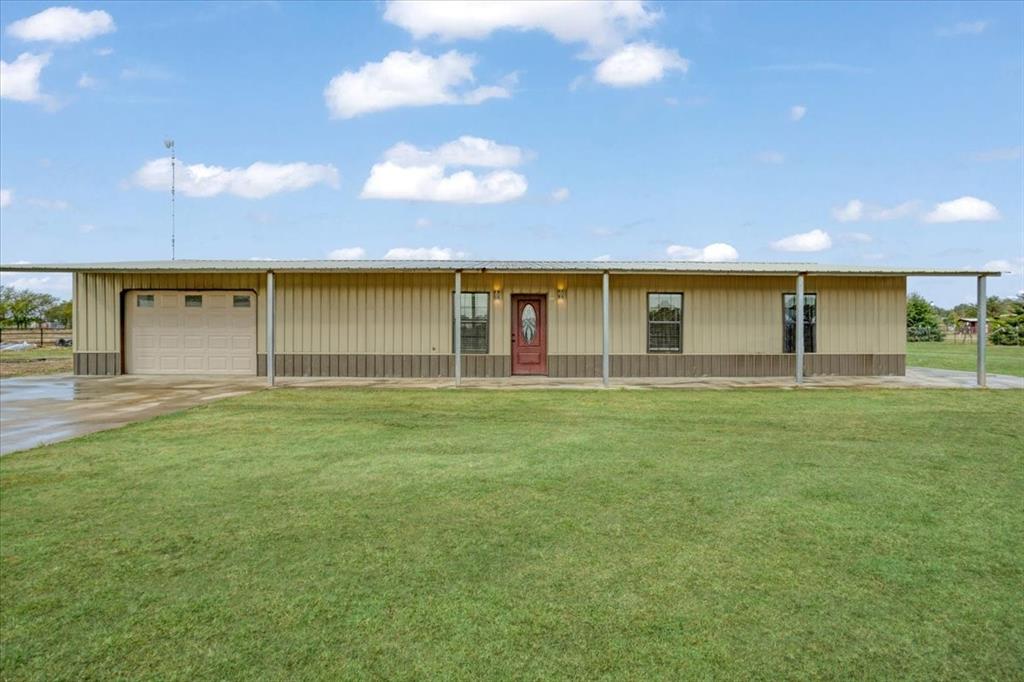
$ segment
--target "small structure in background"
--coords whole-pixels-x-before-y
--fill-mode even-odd
[[[971,342],[975,342],[978,322],[977,318],[959,317],[954,330],[954,342],[961,342],[966,343]]]

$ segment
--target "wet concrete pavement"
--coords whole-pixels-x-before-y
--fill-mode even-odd
[[[107,377],[74,377],[67,374],[3,379],[0,383],[0,455],[127,424],[221,398],[243,394],[266,387],[265,380],[254,377],[233,378],[129,376]]]
[[[0,383],[0,455],[127,424],[222,398],[240,395],[265,388],[267,379],[256,377],[170,377],[148,376],[86,377],[52,375],[3,379]],[[974,373],[934,369],[908,368],[906,377],[810,377],[803,385],[803,389],[860,388],[974,388]],[[681,378],[612,379],[612,388],[627,389],[673,388],[712,389],[748,388],[791,389],[796,387],[789,377],[737,378]],[[452,379],[386,379],[281,377],[277,386],[296,388],[452,388]],[[545,377],[511,377],[483,379],[465,379],[463,385],[468,388],[507,389],[600,389],[600,379],[556,379]],[[991,389],[1024,389],[1024,378],[989,374],[988,381]]]

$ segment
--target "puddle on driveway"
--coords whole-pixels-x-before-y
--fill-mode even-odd
[[[227,377],[223,380],[192,377],[81,377],[58,375],[4,379],[0,383],[0,455],[131,423],[224,397],[241,395],[265,387],[265,380],[254,377]]]

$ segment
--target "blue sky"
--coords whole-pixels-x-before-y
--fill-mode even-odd
[[[948,267],[995,267],[1015,272],[990,283],[990,293],[1013,295],[1024,287],[1024,3],[742,3],[732,4],[620,3],[487,5],[373,3],[80,3],[70,6],[5,1],[0,7],[2,73],[0,107],[0,250],[3,262],[163,259],[170,256],[165,137],[175,138],[178,158],[178,258],[298,258],[403,256],[497,258],[726,259]],[[972,281],[915,279],[910,286],[945,306],[973,297]],[[6,276],[3,281],[69,293],[67,278]]]

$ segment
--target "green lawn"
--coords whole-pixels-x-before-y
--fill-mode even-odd
[[[1024,401],[1017,391],[832,390],[633,391],[311,390],[279,388],[0,459],[0,679],[114,679],[645,679],[1020,679],[1024,666]]]
[[[908,367],[922,367],[971,371],[976,371],[977,348],[976,344],[955,343],[951,341],[942,342],[908,342],[906,363]],[[986,371],[990,373],[1024,376],[1024,346],[1003,346],[987,345],[986,350]]]
[[[8,351],[0,352],[0,377],[11,377],[68,372],[73,372],[73,357],[72,348],[47,347],[30,349],[22,351]]]

